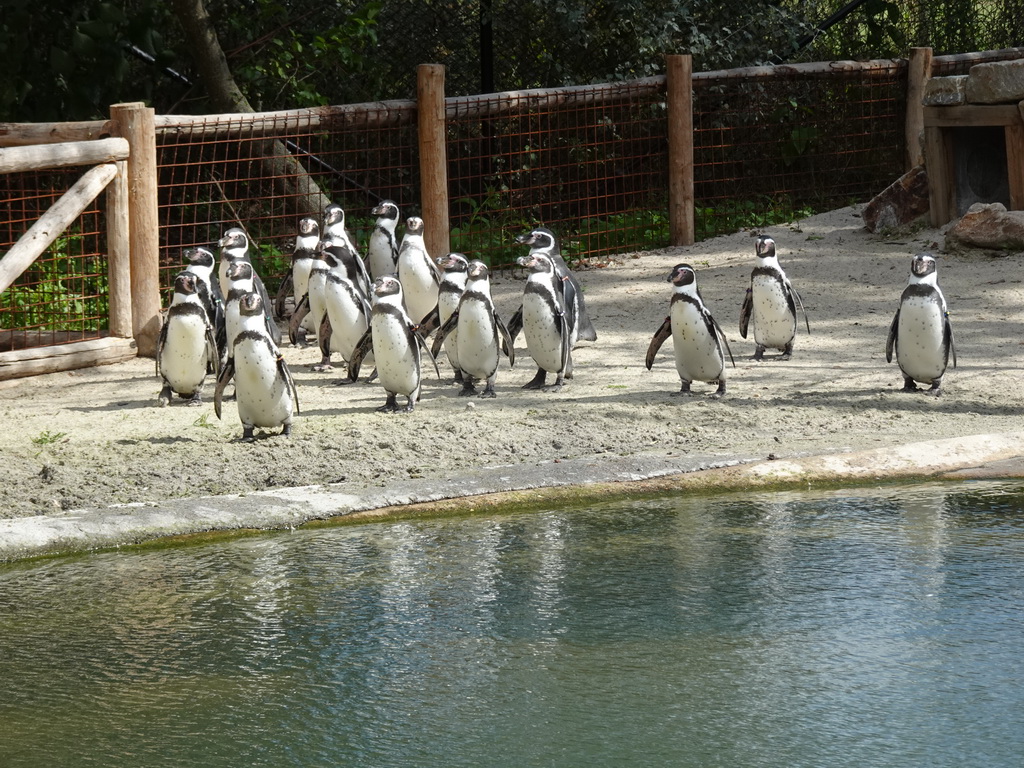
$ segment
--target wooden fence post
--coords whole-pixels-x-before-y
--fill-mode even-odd
[[[109,331],[111,336],[131,338],[133,332],[131,286],[127,161],[118,161],[116,175],[107,188],[107,211],[106,215],[107,231],[109,317]]]
[[[442,64],[420,64],[417,73],[417,95],[418,141],[421,181],[421,208],[425,226],[424,238],[428,253],[435,257],[447,254],[450,250],[450,231],[446,139],[445,97],[444,86],[445,71]]]
[[[688,55],[668,55],[667,59],[666,78],[668,117],[668,197],[670,244],[676,246],[692,245],[695,241],[693,141],[692,90],[692,57]]]
[[[117,134],[127,139],[130,145],[130,155],[127,162],[128,180],[128,235],[131,267],[130,272],[132,310],[132,332],[140,355],[154,357],[160,329],[159,244],[156,145],[153,108],[147,108],[142,102],[116,104],[111,107],[111,118]]]
[[[924,126],[924,114],[923,97],[925,88],[930,77],[932,65],[932,49],[928,47],[916,47],[911,49],[908,66],[907,100],[905,122],[906,170],[924,164],[923,140]]]

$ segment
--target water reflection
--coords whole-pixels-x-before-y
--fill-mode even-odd
[[[206,546],[72,558],[0,567],[0,765],[308,766],[312,765],[525,766],[533,765],[814,766],[833,764],[904,766],[1016,765],[1024,746],[1024,695],[1019,685],[1024,575],[1024,490],[1019,484],[975,483],[849,492],[766,494],[599,505],[579,510],[297,532]]]

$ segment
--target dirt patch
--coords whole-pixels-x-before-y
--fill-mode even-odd
[[[854,207],[764,230],[776,239],[782,264],[802,296],[811,322],[810,336],[800,327],[792,360],[752,361],[753,343],[738,336],[739,311],[754,259],[752,232],[742,232],[686,247],[619,257],[578,270],[599,337],[574,351],[575,376],[559,393],[521,390],[536,371],[520,336],[515,369],[501,365],[495,400],[459,398],[446,362],[441,362],[442,382],[428,375],[421,402],[411,414],[379,414],[385,396],[379,384],[336,385],[343,374],[311,371],[320,354],[313,348],[283,350],[298,385],[302,412],[289,439],[273,437],[244,444],[233,403],[226,404],[223,422],[215,418],[210,401],[197,408],[155,405],[160,387],[150,359],[10,382],[0,388],[0,409],[5,425],[0,440],[8,477],[0,489],[0,516],[61,515],[72,509],[308,485],[337,484],[339,488],[395,487],[412,478],[449,478],[478,468],[604,456],[657,455],[664,457],[793,457],[859,450],[975,434],[1017,431],[1024,427],[1019,378],[1024,359],[1019,315],[1024,299],[1018,255],[940,254],[941,232],[929,229],[896,238],[867,234]],[[941,398],[902,393],[899,369],[884,360],[886,335],[914,253],[924,249],[939,256],[939,280],[949,302],[960,367],[947,371]],[[706,303],[726,332],[736,358],[726,399],[709,399],[713,386],[695,383],[693,397],[676,397],[679,384],[668,342],[650,372],[643,360],[652,335],[667,313],[670,291],[668,272],[679,261],[693,264]],[[525,276],[512,272],[492,279],[498,310],[508,319],[518,305]]]

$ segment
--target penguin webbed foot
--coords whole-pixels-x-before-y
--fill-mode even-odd
[[[720,399],[724,397],[726,393],[726,383],[724,379],[718,380],[718,386],[715,392],[710,395],[710,398],[715,399]]]
[[[389,393],[386,400],[385,404],[377,408],[377,412],[388,413],[393,413],[399,410],[397,402],[397,395]]]
[[[291,422],[282,425],[282,430],[280,435],[289,439],[291,435]]]
[[[759,362],[763,360],[765,349],[764,345],[756,345],[755,352],[752,359]]]
[[[534,378],[522,386],[523,389],[543,389],[546,381],[546,372],[544,368],[539,368]]]
[[[488,383],[485,387],[483,391],[480,395],[481,398],[496,398],[496,392],[493,383]]]
[[[672,393],[671,392],[672,396],[681,397],[687,397],[692,395],[691,386],[691,381],[682,381],[680,390]]]
[[[930,388],[924,394],[934,397],[939,397],[941,394],[941,377],[932,381]]]
[[[314,364],[311,369],[315,372],[329,372],[334,370],[333,366],[331,363],[329,355],[324,355],[319,364]]]
[[[545,392],[557,392],[561,390],[564,383],[564,377],[560,373],[557,377],[555,382],[551,385],[543,388]]]
[[[201,392],[198,390],[191,395],[186,404],[187,407],[198,407],[202,406]]]
[[[242,442],[255,442],[254,430],[254,426],[247,426],[243,425],[243,434],[240,440]]]
[[[906,376],[904,380],[904,385],[902,389],[903,392],[914,392],[918,391],[918,387],[913,379]]]
[[[163,388],[162,388],[158,397],[158,405],[161,407],[165,407],[169,405],[172,397],[172,391],[169,384],[165,384]]]
[[[791,342],[786,344],[779,358],[781,360],[787,360],[791,359],[793,351],[793,343]]]
[[[478,391],[475,386],[472,377],[464,376],[462,381],[463,385],[458,394],[461,397],[478,395]]]
[[[464,382],[463,374],[461,369],[456,369],[454,375],[452,384],[460,384]]]

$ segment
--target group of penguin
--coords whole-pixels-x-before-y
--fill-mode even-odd
[[[206,376],[216,376],[215,413],[220,419],[225,388],[232,382],[245,440],[253,440],[255,428],[289,431],[300,406],[293,378],[280,352],[282,336],[274,315],[284,317],[289,297],[294,305],[288,324],[289,340],[304,346],[310,333],[315,334],[322,359],[315,370],[327,371],[336,352],[347,365],[347,382],[356,382],[363,366],[375,366],[367,381],[377,379],[387,394],[381,411],[397,411],[399,394],[407,399],[403,410],[412,411],[420,395],[424,356],[438,372],[436,357],[443,347],[463,394],[495,397],[495,379],[502,354],[515,365],[514,341],[522,331],[538,372],[523,388],[559,389],[573,375],[572,350],[578,340],[597,340],[579,281],[563,260],[555,233],[541,226],[515,239],[531,249],[516,262],[528,272],[520,306],[506,325],[493,307],[487,265],[454,252],[431,260],[423,240],[424,220],[409,216],[401,243],[396,236],[400,208],[388,199],[371,209],[376,219],[365,258],[360,256],[345,226],[345,210],[333,203],[325,208],[322,226],[313,216],[300,219],[290,270],[272,301],[250,259],[251,242],[242,228],[230,227],[218,242],[220,263],[207,248],[186,249],[186,268],[175,277],[173,295],[157,344],[156,367],[163,384],[158,403],[168,405],[174,393],[198,406]],[[950,356],[956,361],[946,303],[937,282],[935,258],[923,252],[912,259],[910,278],[888,333],[886,356],[890,363],[895,352],[908,392],[922,382],[937,396]],[[651,339],[645,360],[649,370],[667,337],[673,337],[675,364],[685,394],[695,380],[718,385],[713,398],[726,394],[726,356],[736,366],[725,336],[701,297],[693,267],[679,263],[668,276],[673,288],[669,314]],[[779,263],[774,239],[760,235],[755,245],[756,262],[741,310],[740,333],[744,339],[752,329],[757,361],[768,348],[780,350],[782,360],[792,356],[799,307],[811,332],[801,299]]]

